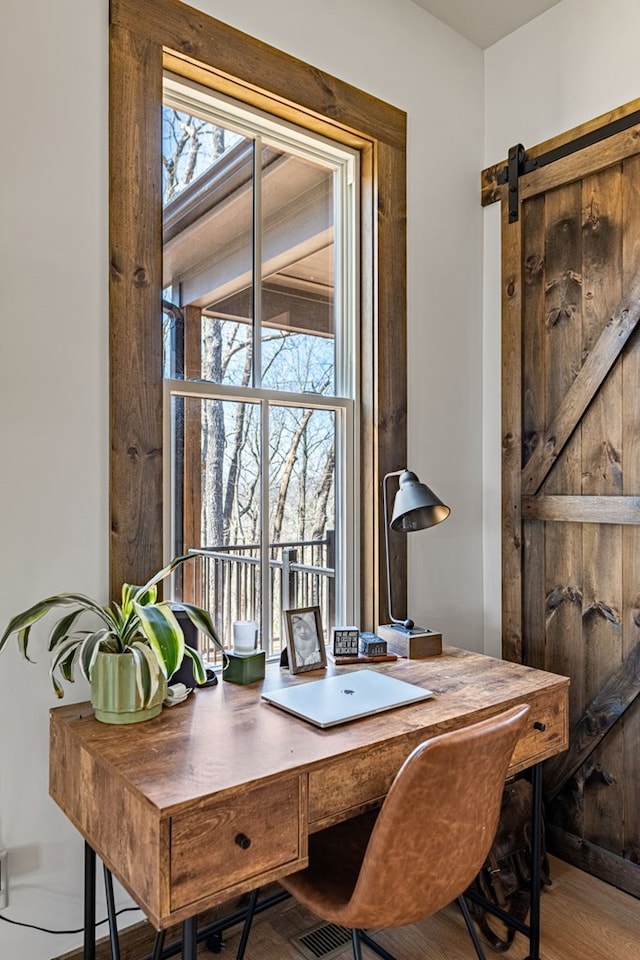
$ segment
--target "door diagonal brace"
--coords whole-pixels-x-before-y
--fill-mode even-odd
[[[546,762],[544,783],[546,800],[552,800],[599,745],[612,728],[640,693],[640,644],[639,642],[628,656],[587,706],[583,714],[572,730],[568,751]]]
[[[521,488],[523,495],[533,496],[537,493],[592,400],[605,379],[640,320],[640,272],[632,282],[629,293],[623,297],[606,323],[599,337],[561,402],[555,416],[522,470]]]

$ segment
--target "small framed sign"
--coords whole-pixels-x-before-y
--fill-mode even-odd
[[[343,626],[341,627],[334,627],[332,633],[332,650],[333,656],[356,656],[359,652],[359,629],[354,626]]]
[[[326,667],[327,661],[319,606],[308,607],[284,611],[286,620],[289,669],[294,674]]]

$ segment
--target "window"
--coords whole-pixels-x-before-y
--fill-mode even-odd
[[[356,542],[358,511],[354,493],[357,457],[353,411],[356,397],[357,349],[357,152],[229,100],[173,76],[166,76],[163,103],[163,366],[165,378],[165,473],[171,477],[171,493],[165,500],[165,536],[170,554],[192,552],[194,576],[182,583],[184,597],[210,609],[222,637],[230,638],[233,619],[261,619],[263,646],[274,653],[281,650],[283,609],[319,604],[327,637],[332,624],[354,622],[358,588]]]
[[[353,611],[360,626],[367,630],[386,619],[380,482],[385,473],[406,465],[406,196],[406,117],[401,111],[174,0],[142,4],[137,0],[110,0],[110,346],[111,396],[110,509],[111,531],[110,578],[112,595],[117,597],[122,581],[141,583],[161,565],[172,545],[166,527],[167,501],[174,495],[163,449],[176,438],[163,433],[165,373],[181,384],[184,434],[196,423],[201,432],[203,404],[210,403],[210,417],[220,415],[219,402],[230,403],[228,416],[257,411],[236,382],[216,382],[217,397],[192,395],[202,377],[191,377],[196,328],[202,337],[217,336],[213,314],[193,324],[191,313],[214,304],[224,325],[230,316],[239,319],[238,334],[255,328],[255,304],[243,303],[240,290],[220,290],[207,305],[187,290],[188,277],[181,277],[179,291],[163,281],[163,196],[161,108],[164,76],[169,73],[183,84],[206,88],[214,98],[227,98],[305,131],[312,139],[332,142],[358,155],[356,178],[360,199],[358,260],[360,279],[357,342],[335,355],[358,358],[356,378],[360,388],[353,429],[359,440],[354,498],[360,517],[353,552],[353,569],[359,572],[359,610]],[[261,353],[261,381],[253,379],[252,388],[269,396],[256,395],[262,433],[275,412],[301,420],[309,409],[337,422],[339,404],[353,399],[343,386],[340,362],[334,362],[332,389],[298,397],[304,377],[290,382],[291,408],[279,404],[283,372],[269,352],[281,327],[262,322],[252,344],[252,369]],[[266,282],[256,285],[262,300],[260,317],[279,317],[275,298],[283,293]],[[244,176],[241,141],[228,138],[222,155],[238,176]],[[394,558],[395,596],[400,598],[406,587],[402,541]],[[185,440],[182,469],[193,477],[199,444]],[[162,323],[177,344],[168,369],[164,369]],[[261,157],[265,171],[271,159],[266,137]],[[186,496],[181,509],[185,516],[195,500]],[[194,530],[201,521],[200,508],[189,520]],[[250,266],[254,276],[262,277],[262,263]],[[294,158],[313,169],[314,157]],[[335,326],[335,344],[342,335],[341,322]],[[261,202],[267,210],[270,199],[266,188]],[[179,349],[181,321],[186,331]]]

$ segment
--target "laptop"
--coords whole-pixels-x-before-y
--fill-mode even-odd
[[[326,728],[356,719],[373,715],[402,706],[425,700],[433,696],[433,691],[368,669],[364,669],[315,681],[300,683],[263,693],[262,698],[270,704],[322,728]]]

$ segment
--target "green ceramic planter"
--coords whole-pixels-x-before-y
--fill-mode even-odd
[[[117,654],[101,652],[97,657],[92,674],[92,692],[91,701],[94,708],[96,719],[104,723],[125,724],[141,722],[157,716],[161,711],[167,688],[166,679],[160,674],[160,686],[152,700],[147,706],[143,706],[136,683],[134,658],[130,653]]]

